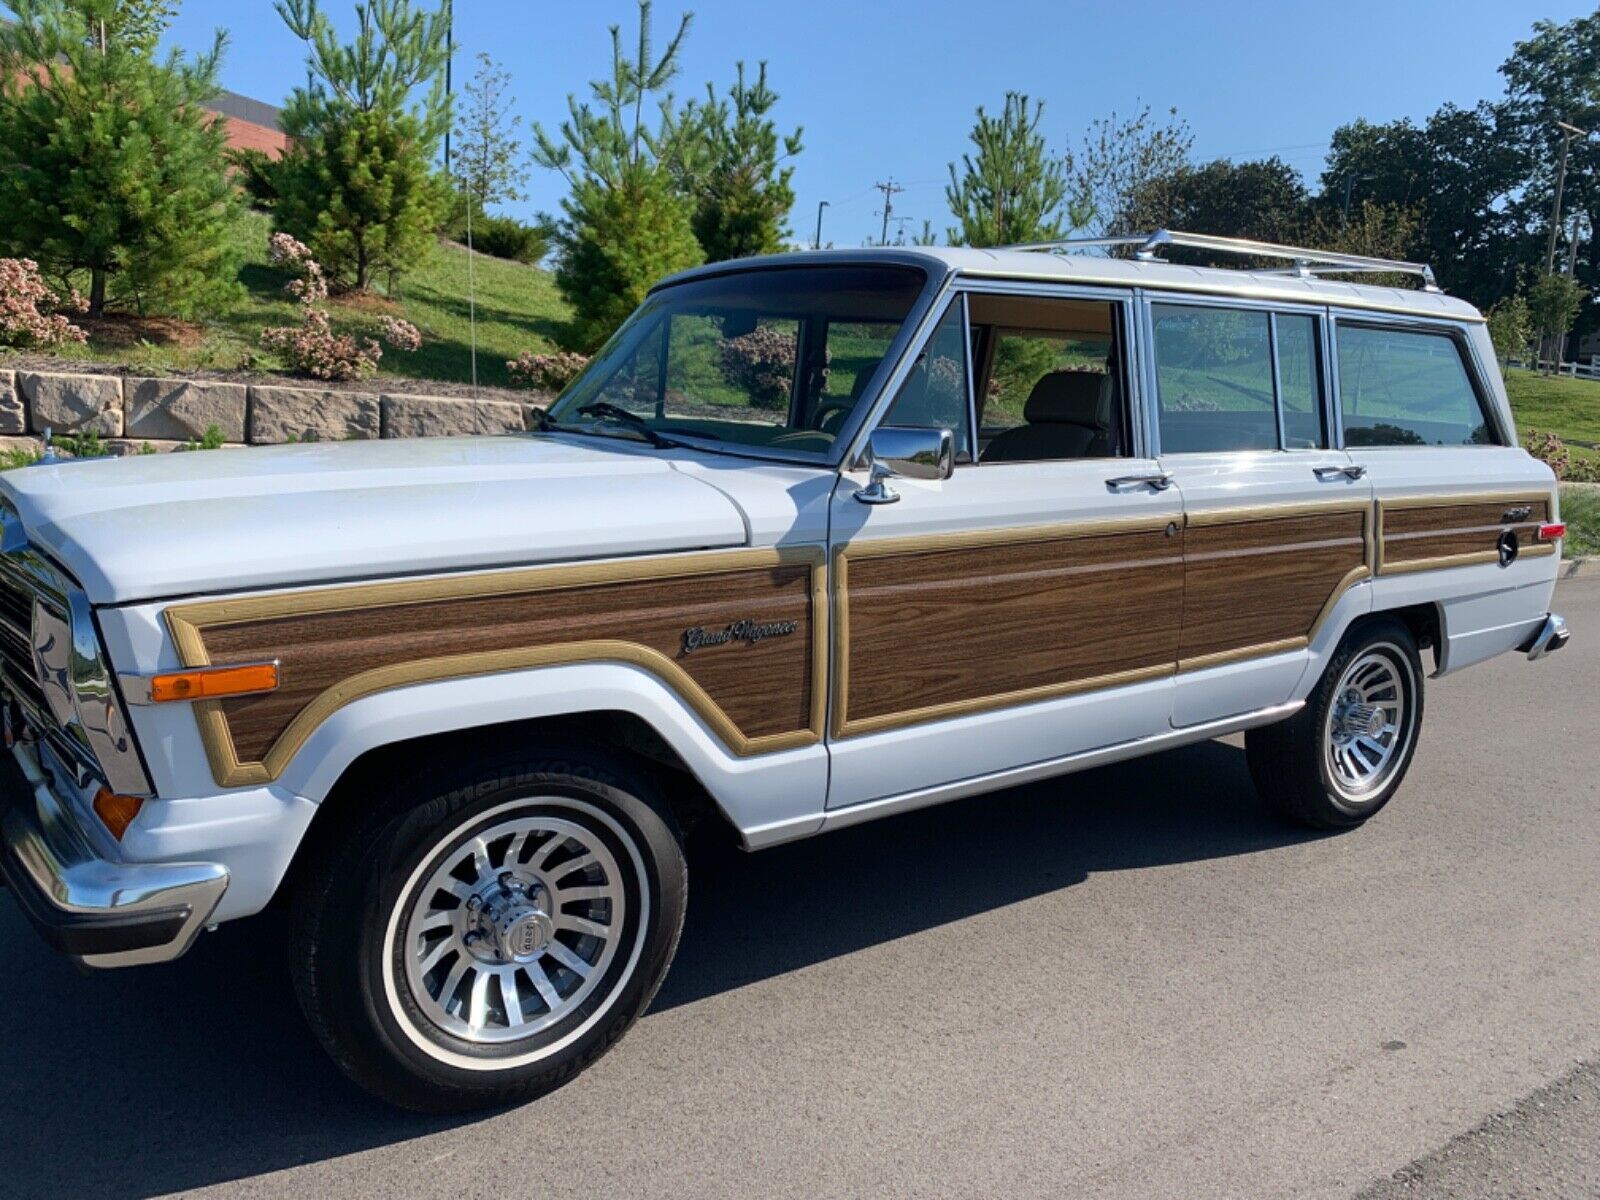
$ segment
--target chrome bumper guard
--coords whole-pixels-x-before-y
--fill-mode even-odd
[[[1525,652],[1529,661],[1535,661],[1565,647],[1571,637],[1562,617],[1553,613],[1547,615],[1545,622],[1534,636],[1521,647]]]
[[[20,744],[0,758],[0,870],[23,911],[48,944],[89,968],[110,968],[166,961],[183,955],[213,913],[230,880],[226,867],[209,863],[129,863],[101,855],[69,806],[54,793],[49,776],[30,747]]]

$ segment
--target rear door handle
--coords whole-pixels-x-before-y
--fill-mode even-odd
[[[1155,474],[1133,475],[1114,477],[1106,480],[1106,485],[1109,489],[1118,490],[1125,487],[1140,486],[1148,486],[1157,491],[1163,491],[1174,484],[1174,476],[1166,473],[1153,473]]]
[[[1342,476],[1353,481],[1362,479],[1366,474],[1366,469],[1364,465],[1352,464],[1347,466],[1321,466],[1313,468],[1314,473],[1318,479],[1330,479],[1336,476]]]

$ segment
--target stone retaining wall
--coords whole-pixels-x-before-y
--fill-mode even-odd
[[[549,397],[531,394],[529,402],[346,391],[330,388],[246,384],[207,380],[129,377],[106,374],[66,374],[0,369],[0,445],[34,444],[48,426],[57,435],[97,434],[114,454],[173,449],[204,438],[213,425],[231,445],[497,433],[525,429],[529,408],[549,403]]]

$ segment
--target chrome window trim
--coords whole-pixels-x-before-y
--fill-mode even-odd
[[[1269,352],[1271,361],[1278,442],[1277,449],[1255,448],[1227,451],[1172,452],[1176,454],[1201,453],[1257,454],[1331,451],[1342,449],[1342,424],[1336,404],[1337,373],[1332,356],[1333,315],[1328,305],[1286,302],[1139,288],[1136,294],[1144,343],[1142,357],[1148,396],[1145,411],[1149,427],[1150,457],[1161,457],[1159,395],[1156,373],[1153,307],[1159,303],[1183,307],[1213,307],[1231,310],[1266,312],[1269,323]],[[1278,350],[1277,315],[1305,315],[1317,322],[1321,351],[1319,397],[1323,410],[1327,446],[1311,451],[1292,451],[1286,444]],[[1416,322],[1400,315],[1393,322],[1404,327]]]
[[[884,400],[898,388],[904,364],[915,359],[908,349],[921,345],[921,333],[931,312],[943,313],[942,302],[957,271],[938,257],[917,254],[873,255],[845,252],[816,252],[800,255],[744,260],[681,272],[656,283],[647,294],[645,301],[674,286],[726,275],[794,269],[885,267],[919,270],[925,275],[925,283],[879,363],[875,376],[892,363],[895,368],[887,378],[871,380],[829,451],[812,453],[717,441],[672,428],[661,431],[686,448],[725,457],[759,459],[835,473],[851,469],[859,461],[867,433],[877,423]],[[647,452],[662,454],[641,442]]]
[[[937,291],[913,323],[909,318],[877,369],[884,370],[884,364],[893,363],[887,376],[876,383],[877,393],[867,405],[859,409],[862,415],[853,430],[849,422],[841,431],[839,442],[847,444],[847,449],[836,465],[839,471],[860,470],[866,465],[866,445],[871,433],[883,420],[898,391],[914,366],[917,357],[926,346],[946,314],[955,276],[953,272],[946,274]],[[909,340],[899,345],[909,331]],[[872,392],[873,385],[869,384],[866,394]]]
[[[1346,309],[1330,306],[1328,316],[1333,356],[1330,360],[1329,373],[1336,378],[1339,374],[1337,336],[1339,324],[1357,327],[1385,327],[1448,338],[1455,346],[1481,414],[1485,417],[1499,440],[1496,444],[1478,445],[1471,443],[1446,446],[1359,446],[1360,453],[1385,450],[1452,449],[1495,449],[1516,448],[1520,445],[1507,423],[1508,413],[1502,413],[1497,397],[1485,382],[1487,378],[1467,325],[1457,321]],[[1342,395],[1335,413],[1340,445],[1344,449]]]
[[[1121,311],[1116,340],[1123,359],[1123,380],[1126,386],[1120,415],[1126,424],[1128,447],[1125,452],[1105,461],[1155,456],[1139,453],[1144,443],[1143,388],[1138,367],[1140,360],[1135,329],[1138,290],[1122,286],[1069,283],[1055,286],[1044,280],[1007,280],[963,274],[955,277],[954,287],[965,296],[980,295],[1013,295],[1044,299],[1074,299],[1114,304]],[[979,443],[975,396],[976,381],[975,372],[969,372],[969,390],[973,392],[974,406],[972,420],[974,445]],[[1013,463],[990,463],[991,467],[1026,466],[1030,462],[1020,461]],[[1054,459],[1037,461],[1091,461],[1080,459]],[[980,462],[975,449],[974,462]]]

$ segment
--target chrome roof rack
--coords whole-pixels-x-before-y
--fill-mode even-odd
[[[1419,276],[1423,282],[1423,291],[1441,293],[1430,266],[1426,264],[1290,246],[1253,240],[1160,229],[1154,233],[1067,239],[1007,246],[1002,249],[1025,251],[1065,251],[1100,248],[1133,247],[1138,261],[1164,262],[1157,253],[1164,247],[1177,247],[1210,251],[1214,253],[1287,260],[1292,266],[1269,272],[1311,278],[1320,274],[1397,273]]]

